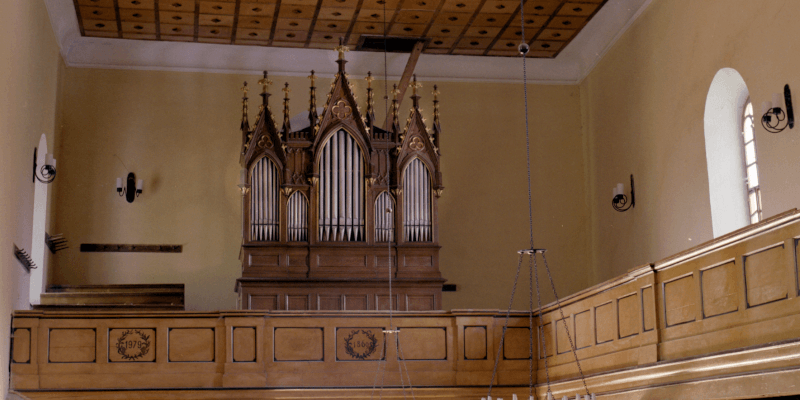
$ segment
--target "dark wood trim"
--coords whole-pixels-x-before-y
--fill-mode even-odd
[[[113,0],[114,9],[115,13],[116,21],[118,32],[118,38],[123,38],[122,34],[121,19],[118,0]]]
[[[159,0],[154,0],[154,12],[155,16],[154,16],[156,35],[156,40],[161,40],[160,19],[159,4]]]
[[[235,44],[237,34],[239,17],[240,15],[241,0],[236,0],[235,8],[234,13],[234,17],[231,34],[231,39],[230,43]]]
[[[508,20],[503,26],[498,33],[496,37],[492,40],[483,54],[485,57],[491,51],[495,44],[499,41],[502,36],[511,25],[515,18],[520,12],[522,7],[521,5],[516,7],[515,12],[512,13]],[[524,4],[527,4],[527,0],[524,0]],[[524,34],[522,39],[524,42]]]
[[[424,41],[418,41],[410,54],[402,76],[398,85],[398,108],[399,110],[405,95],[406,90],[409,86],[409,83],[415,69],[416,64],[418,61],[426,42]],[[393,116],[390,113],[386,118],[383,129],[388,130]]]
[[[588,16],[586,20],[582,26],[576,29],[576,33],[562,45],[558,51],[554,54],[553,58],[557,57],[563,49],[567,47],[571,42],[597,13],[607,2],[609,0],[603,0],[594,11],[590,16]]]
[[[77,16],[78,24],[81,36],[86,36],[83,22],[82,17],[80,10],[80,5],[78,4],[78,0],[73,0],[73,2],[75,10]]]
[[[305,43],[303,47],[308,48],[310,44],[313,34],[318,16],[319,15],[322,3],[323,0],[318,0],[315,9],[314,13],[312,17],[309,29]]]
[[[275,10],[273,14],[272,24],[268,46],[272,46],[275,36],[275,34],[277,26],[277,21],[279,16],[281,5],[281,0],[277,0],[275,6]]]
[[[357,21],[357,19],[360,14],[361,9],[363,5],[363,0],[358,0],[354,13],[349,25],[346,33],[344,37],[344,43],[347,44]]]
[[[457,47],[457,46],[461,41],[468,30],[471,26],[485,4],[487,0],[481,0],[478,6],[473,14],[459,35],[454,42],[447,54],[452,54]]]
[[[200,6],[199,1],[195,1],[194,20],[194,27],[193,42],[198,42],[199,36],[199,13],[200,15],[199,6]]]
[[[558,7],[554,10],[552,14],[550,14],[547,20],[543,26],[538,30],[531,40],[527,42],[530,47],[530,52],[534,51],[533,47],[533,43],[537,40],[543,31],[548,27],[550,23],[555,17],[563,6],[566,4],[566,0],[562,0]],[[554,54],[553,58],[556,56]],[[524,36],[523,39],[524,41]]]

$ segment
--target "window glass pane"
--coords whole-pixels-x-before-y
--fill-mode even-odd
[[[751,215],[751,224],[753,224],[759,222],[759,218],[758,213],[754,213],[756,214]]]
[[[745,160],[747,165],[752,164],[756,161],[755,146],[754,142],[750,142],[745,145]]]
[[[748,189],[753,188],[759,185],[757,166],[755,163],[747,168],[748,185]]]
[[[743,133],[745,142],[749,142],[753,140],[753,120],[752,103],[748,102],[746,107],[744,116],[743,121]]]
[[[757,199],[756,195],[757,196],[755,191],[751,191],[748,196],[749,200],[749,209],[751,214],[756,213],[757,215],[758,206]]]

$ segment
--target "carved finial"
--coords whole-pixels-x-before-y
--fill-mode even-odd
[[[284,116],[283,131],[288,139],[288,135],[291,131],[289,120],[290,120],[289,113],[289,93],[290,91],[288,82],[286,82],[285,87],[281,90],[285,93],[284,102]]]
[[[412,83],[408,86],[412,88],[412,96],[416,96],[417,94],[417,89],[422,87],[422,84],[417,82],[416,74],[414,74]]]
[[[315,75],[315,71],[313,70],[311,70],[311,75],[307,77],[311,80],[311,87],[315,87],[315,79],[316,79]]]
[[[245,81],[243,86],[241,89],[243,93],[242,102],[243,111],[242,112],[242,119],[241,123],[240,128],[243,132],[243,137],[247,135],[245,134],[250,130],[248,116],[248,99],[247,94],[248,90],[247,86],[247,82]]]
[[[268,104],[268,98],[270,95],[268,92],[269,87],[272,83],[272,81],[268,79],[268,75],[267,71],[263,71],[263,78],[257,82],[262,86],[262,93],[260,94],[262,98],[262,104],[261,108],[262,110],[266,108]]]
[[[371,85],[372,81],[374,81],[375,78],[372,76],[371,71],[368,71],[368,76],[364,79],[367,81],[368,85],[368,89],[371,89]]]
[[[309,113],[309,117],[310,125],[308,125],[312,127],[316,125],[318,118],[316,110],[316,94],[315,81],[316,77],[313,69],[310,76],[308,76],[311,82],[310,90]],[[313,130],[312,133],[313,136]]]
[[[349,51],[349,47],[345,46],[343,42],[344,40],[341,36],[339,39],[339,45],[335,49],[339,54],[339,60],[345,60],[344,55],[345,52]]]

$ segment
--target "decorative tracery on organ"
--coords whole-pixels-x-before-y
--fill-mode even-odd
[[[289,117],[289,84],[282,85],[283,115],[274,116],[269,106],[269,80],[266,73],[260,81],[262,102],[255,124],[249,125],[246,92],[243,101],[241,163],[249,189],[243,187],[243,241],[241,254],[242,276],[237,282],[242,307],[257,309],[329,309],[339,307],[363,307],[374,310],[379,308],[377,299],[388,296],[385,267],[390,267],[397,285],[393,295],[410,297],[393,300],[408,310],[441,309],[441,279],[438,264],[437,201],[443,190],[438,147],[440,133],[437,91],[433,91],[435,107],[430,131],[420,111],[418,90],[421,86],[414,77],[409,118],[402,129],[397,115],[401,102],[394,91],[391,121],[387,127],[376,126],[371,73],[367,78],[366,110],[361,110],[344,67],[346,61],[340,48],[339,65],[323,108],[316,108],[316,81],[324,78],[311,71],[309,90],[296,90],[312,95],[302,116]],[[343,292],[343,286],[354,285],[350,296]]]

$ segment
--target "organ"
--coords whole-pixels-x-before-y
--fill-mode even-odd
[[[441,291],[444,281],[439,270],[437,201],[443,190],[438,148],[440,133],[438,91],[434,89],[432,126],[428,128],[420,110],[419,82],[412,82],[411,108],[405,126],[401,129],[397,87],[392,93],[391,122],[385,130],[376,124],[371,73],[367,77],[366,110],[362,113],[345,69],[344,46],[339,46],[338,69],[322,109],[316,107],[316,76],[311,71],[309,109],[300,118],[290,119],[288,82],[284,88],[282,123],[279,127],[269,105],[269,79],[266,71],[260,81],[262,102],[254,126],[250,126],[247,111],[247,86],[243,87],[242,148],[240,160],[243,170],[243,240],[241,248],[242,276],[236,282],[240,308],[268,310],[389,310],[425,311],[441,309]]]

